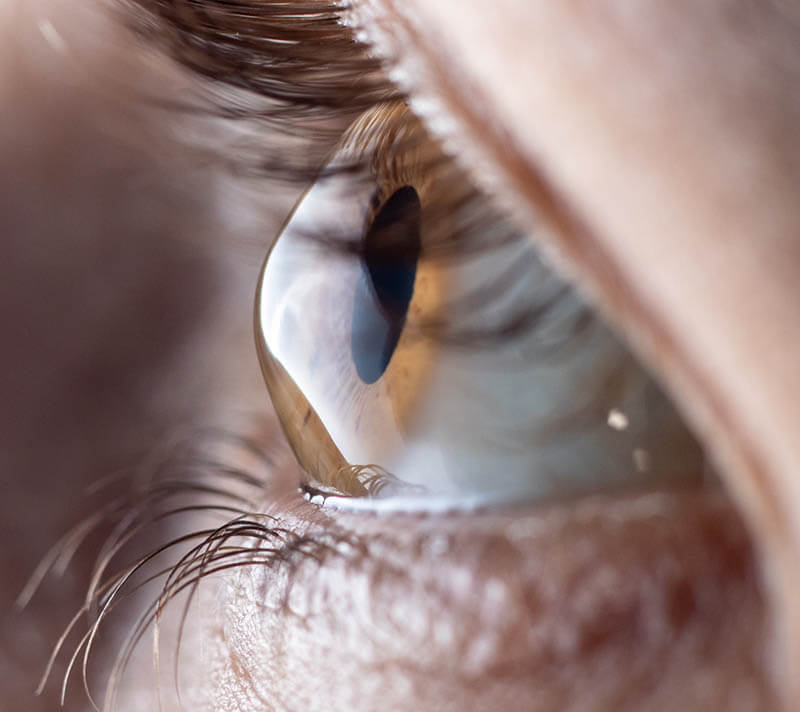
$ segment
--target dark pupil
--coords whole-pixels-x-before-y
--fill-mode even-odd
[[[419,198],[413,187],[406,186],[397,190],[380,209],[364,237],[361,274],[356,288],[352,327],[352,353],[357,372],[363,382],[369,384],[376,382],[386,370],[402,333],[413,292],[417,266],[421,247],[420,239],[421,209]]]

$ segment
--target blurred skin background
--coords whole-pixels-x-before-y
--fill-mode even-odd
[[[81,605],[93,552],[82,554],[58,586],[45,586],[24,614],[13,610],[14,601],[43,553],[87,510],[86,489],[100,479],[140,463],[180,425],[214,422],[218,413],[264,407],[265,396],[252,345],[251,305],[263,248],[276,225],[247,224],[247,201],[237,203],[239,234],[223,216],[217,170],[174,138],[186,121],[168,121],[165,98],[191,97],[187,84],[164,64],[135,49],[106,3],[14,0],[0,4],[0,241],[3,247],[0,262],[0,529],[0,710],[54,710],[59,685],[50,685],[42,699],[32,696],[50,650],[70,617]],[[87,704],[78,690],[67,707],[81,710]],[[232,242],[219,239],[223,223]]]

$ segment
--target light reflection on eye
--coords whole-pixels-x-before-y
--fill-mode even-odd
[[[447,257],[437,250],[443,232],[467,222],[452,213],[476,209],[474,202],[441,207],[441,196],[459,192],[454,172],[441,170],[428,158],[442,155],[403,106],[379,107],[361,118],[346,135],[331,165],[362,165],[362,170],[327,171],[301,199],[264,265],[256,308],[257,344],[268,389],[310,487],[330,494],[463,505],[556,496],[618,487],[700,480],[704,470],[703,453],[665,396],[615,336],[541,260],[531,239],[495,240],[490,233],[480,237],[490,249],[453,249]],[[496,334],[506,338],[448,339],[456,324],[467,334]],[[346,236],[356,249],[332,248],[330,235]]]

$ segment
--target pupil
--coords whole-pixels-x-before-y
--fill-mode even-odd
[[[421,206],[416,190],[408,185],[397,190],[380,209],[364,237],[361,274],[356,289],[352,325],[352,354],[357,373],[364,383],[371,384],[377,381],[386,370],[402,333],[413,292],[420,249]]]

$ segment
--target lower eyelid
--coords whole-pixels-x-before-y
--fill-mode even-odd
[[[702,709],[724,709],[737,689],[770,708],[770,693],[763,681],[763,608],[749,542],[738,517],[722,493],[697,492],[596,498],[545,507],[469,515],[439,516],[332,514],[300,501],[268,504],[267,511],[291,529],[327,546],[321,560],[298,555],[273,570],[246,568],[237,572],[226,607],[227,644],[245,674],[236,679],[268,698],[280,687],[324,696],[326,708],[347,708],[346,699],[365,694],[360,703],[370,709],[370,686],[379,678],[388,690],[401,678],[415,690],[405,692],[422,709],[497,708],[497,694],[540,709],[655,709],[660,696],[669,693],[676,709],[703,701]],[[286,675],[279,686],[257,673],[278,666]],[[323,709],[314,702],[304,709]]]

